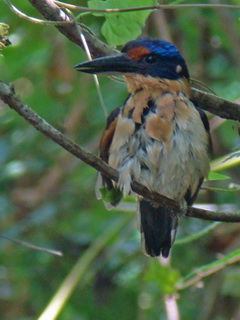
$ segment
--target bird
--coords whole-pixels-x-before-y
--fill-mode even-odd
[[[119,54],[105,56],[77,64],[75,68],[79,71],[91,74],[110,75],[123,75],[128,91],[128,96],[123,104],[111,112],[107,119],[106,126],[100,142],[100,158],[119,172],[119,179],[117,184],[102,174],[102,181],[104,188],[115,195],[111,198],[111,203],[114,207],[119,203],[122,195],[132,194],[131,185],[133,181],[140,183],[146,187],[152,192],[157,192],[179,203],[181,209],[179,213],[143,197],[137,197],[143,251],[148,257],[168,257],[175,238],[180,217],[186,212],[186,208],[194,203],[204,179],[208,177],[211,151],[211,139],[208,118],[204,112],[193,98],[191,91],[189,71],[183,56],[175,45],[167,41],[154,38],[140,38],[126,43]]]

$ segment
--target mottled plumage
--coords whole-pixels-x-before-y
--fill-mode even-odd
[[[195,199],[204,177],[207,177],[209,169],[209,155],[210,141],[208,121],[203,111],[197,108],[191,98],[191,89],[189,83],[189,74],[184,60],[176,47],[170,43],[162,40],[150,39],[143,39],[129,42],[125,45],[120,55],[98,59],[78,65],[78,70],[90,73],[123,74],[129,91],[129,96],[122,107],[113,111],[108,119],[106,129],[103,134],[100,145],[100,157],[119,172],[119,179],[117,187],[123,190],[124,195],[131,193],[131,184],[133,180],[145,185],[149,190],[158,192],[169,198],[178,201],[184,209],[184,202],[191,205]],[[178,215],[160,205],[139,197],[140,222],[144,249],[147,254],[153,257],[161,254],[167,257],[175,237],[178,220]],[[116,187],[109,178],[103,177],[103,183],[109,190]],[[112,203],[116,205],[118,199]]]

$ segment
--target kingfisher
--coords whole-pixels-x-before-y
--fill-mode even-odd
[[[192,97],[188,69],[185,61],[177,47],[168,41],[151,38],[143,38],[127,42],[119,54],[102,57],[76,65],[75,68],[79,71],[91,74],[116,75],[123,75],[129,94],[122,106],[112,111],[108,118],[100,143],[100,158],[119,171],[119,179],[117,184],[102,174],[102,185],[109,191],[120,190],[124,196],[132,193],[131,186],[133,180],[144,185],[151,191],[159,193],[179,203],[182,212],[186,211],[187,205],[191,206],[196,198],[203,180],[208,177],[211,141],[207,116],[198,106]],[[162,256],[167,258],[175,238],[180,215],[160,204],[138,196],[138,210],[140,214],[140,228],[144,253],[152,257]],[[112,205],[116,206],[122,197],[116,191],[116,197],[111,200]]]

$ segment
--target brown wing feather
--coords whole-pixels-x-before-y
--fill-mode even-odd
[[[113,137],[116,127],[117,122],[117,118],[119,114],[120,110],[120,108],[116,108],[118,109],[113,110],[107,119],[107,124],[105,129],[102,135],[100,142],[100,158],[106,162],[108,162],[109,152],[109,150]]]
[[[107,119],[107,124],[100,141],[100,158],[106,162],[107,163],[108,163],[109,153],[109,149],[111,145],[117,122],[117,118],[120,112],[120,108],[116,108],[118,109],[113,110]],[[106,185],[109,190],[113,188],[113,185],[112,180],[102,175],[103,183],[103,185]]]

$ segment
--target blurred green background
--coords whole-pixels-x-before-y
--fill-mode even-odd
[[[134,203],[127,204],[127,210],[106,211],[102,202],[96,200],[94,189],[97,175],[95,170],[70,155],[38,132],[0,101],[0,210],[1,234],[30,242],[37,245],[62,251],[64,257],[59,257],[24,247],[0,238],[0,319],[23,320],[37,319],[44,310],[65,279],[73,271],[73,290],[56,319],[103,320],[143,320],[168,319],[165,309],[164,296],[174,293],[178,294],[177,304],[182,319],[213,320],[240,319],[240,265],[236,263],[226,267],[185,290],[176,291],[176,282],[196,268],[212,262],[237,249],[240,243],[239,224],[219,224],[210,232],[194,241],[182,245],[176,243],[172,250],[171,265],[165,266],[158,261],[146,257],[141,253],[140,237],[137,230],[134,211],[130,210]],[[20,18],[11,11],[6,4],[1,3],[0,22],[10,25],[9,34],[12,45],[5,49],[0,57],[1,80],[7,83],[13,82],[22,99],[44,118],[80,145],[96,154],[101,133],[105,125],[105,119],[93,79],[90,75],[79,74],[73,69],[74,65],[87,59],[86,54],[62,35],[53,26],[37,25]],[[187,61],[192,78],[200,80],[222,97],[234,101],[240,97],[239,71],[240,67],[240,47],[239,10],[190,8],[152,12],[144,23],[146,16],[141,18],[145,25],[138,28],[144,36],[152,36],[172,41],[179,47]],[[210,114],[214,149],[214,159],[235,151],[239,158],[239,125],[232,121],[224,121]],[[214,210],[236,211],[239,206],[239,192],[218,192],[205,190],[200,193],[197,201]],[[100,76],[99,81],[106,106],[109,112],[123,103],[127,94],[125,85]],[[200,232],[213,223],[188,218],[182,219],[177,240]],[[228,188],[231,183],[239,184],[239,165],[220,172],[231,178],[225,180],[207,182],[210,187]],[[105,39],[100,30],[105,21],[104,16],[87,15],[82,16],[82,22],[92,29],[101,40],[112,42],[111,38]],[[41,17],[27,1],[14,0],[14,4],[30,16]],[[87,1],[71,1],[72,4],[87,5]],[[111,43],[121,44],[120,36]],[[132,6],[143,2],[131,1]],[[239,4],[232,0],[227,4]]]

